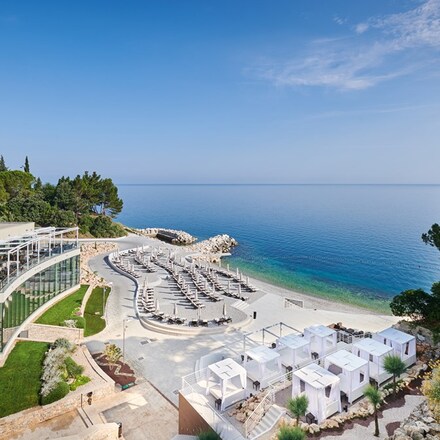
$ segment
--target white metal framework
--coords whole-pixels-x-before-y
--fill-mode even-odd
[[[390,327],[373,335],[373,339],[393,348],[396,355],[398,355],[404,363],[408,366],[413,365],[416,361],[416,340],[414,336],[398,330],[394,328]]]

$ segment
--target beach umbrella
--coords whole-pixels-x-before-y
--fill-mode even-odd
[[[216,290],[215,289],[215,285],[216,284],[212,283],[212,290],[215,295]]]
[[[237,278],[239,275],[239,270],[240,269],[236,268],[236,272]]]
[[[156,312],[160,311],[160,308],[159,299],[156,299],[156,308],[155,306]]]
[[[201,320],[201,309],[202,308],[198,307],[197,312],[197,319],[200,320]]]
[[[198,284],[199,280],[199,274],[197,271],[196,277],[196,281]]]
[[[227,290],[228,288],[228,293],[230,293],[230,291],[231,285],[229,284],[231,284],[229,280],[228,283],[228,285]]]
[[[238,293],[240,297],[241,295],[241,284],[238,284]]]
[[[223,309],[223,317],[226,317],[227,315],[227,308],[226,303],[224,300]]]
[[[174,305],[174,316],[177,317],[178,315],[178,309],[177,302],[175,302]]]
[[[229,262],[227,265],[227,271],[229,272],[230,271]]]
[[[250,285],[249,284],[249,276],[246,276],[246,284]]]
[[[196,288],[194,295],[195,293],[195,300],[198,300],[198,291]]]
[[[221,269],[222,266],[221,259],[219,259],[219,266]]]
[[[239,276],[239,280],[242,281],[242,273],[240,272]]]

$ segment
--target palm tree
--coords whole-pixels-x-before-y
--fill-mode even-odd
[[[393,378],[393,393],[394,399],[396,396],[396,378],[398,377],[406,371],[407,367],[400,357],[395,355],[389,355],[384,358],[383,365],[384,369],[388,374],[392,374]]]
[[[369,401],[372,405],[374,409],[375,431],[374,436],[378,437],[379,435],[378,413],[378,409],[380,406],[382,402],[382,396],[380,392],[375,386],[369,385],[365,388],[364,393],[364,395]]]
[[[277,435],[277,439],[280,440],[305,440],[306,436],[305,432],[298,427],[284,426],[283,425],[280,429],[279,433]]]
[[[308,399],[309,398],[305,395],[300,395],[294,398],[293,398],[288,401],[288,408],[294,417],[296,417],[296,422],[297,426],[299,425],[300,417],[304,416],[306,414],[309,402]]]

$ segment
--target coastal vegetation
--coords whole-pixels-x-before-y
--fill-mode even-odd
[[[394,399],[396,397],[397,381],[396,383],[397,378],[401,376],[405,372],[407,368],[405,364],[398,355],[389,355],[384,358],[383,365],[384,370],[389,374],[391,374],[393,380],[392,385]]]
[[[432,331],[437,340],[440,336],[440,282],[436,282],[431,287],[430,292],[425,292],[422,288],[406,290],[395,296],[390,304],[391,311],[395,316],[408,317],[412,320],[414,325],[420,325]],[[422,234],[422,239],[425,244],[435,247],[440,251],[440,226],[436,223],[431,226],[427,233]]]
[[[0,401],[0,417],[4,417],[11,414],[36,406],[39,402],[39,393],[41,385],[40,378],[42,374],[42,367],[45,354],[48,348],[48,344],[43,342],[19,341],[12,350],[5,362],[4,366],[0,368],[0,386],[2,394]]]
[[[71,356],[76,347],[67,340],[60,337],[51,345],[45,356],[43,363],[43,372],[41,378],[40,403],[43,405],[49,404],[59,400],[78,387],[90,381],[88,377],[82,375],[84,368],[76,363]]]
[[[75,323],[75,327],[80,328],[84,328],[84,319],[78,314],[85,294],[89,286],[87,285],[82,285],[79,289],[61,300],[55,304],[50,308],[36,320],[36,323],[40,324],[62,326],[66,326],[66,321],[72,321]]]
[[[49,226],[64,227],[79,226],[81,235],[88,237],[117,237],[126,235],[124,228],[112,220],[122,211],[123,201],[118,195],[118,189],[110,178],[104,178],[95,172],[86,172],[73,178],[62,176],[55,185],[50,183],[43,183],[40,178],[31,174],[29,160],[27,156],[22,170],[9,170],[2,155],[0,161],[0,221],[31,221],[40,226]]]
[[[421,388],[423,393],[426,397],[428,401],[429,406],[433,413],[437,421],[440,422],[440,360],[431,361],[430,365],[431,371],[426,374]]]
[[[368,385],[363,392],[365,396],[373,407],[374,411],[374,417],[375,427],[374,436],[379,437],[380,433],[379,431],[378,414],[378,410],[383,402],[383,398],[381,393],[376,387],[372,385]]]
[[[277,435],[277,439],[280,440],[305,440],[306,438],[306,434],[302,429],[298,427],[286,426],[282,426],[279,431]]]
[[[296,425],[299,426],[300,418],[304,416],[306,414],[309,403],[307,395],[303,394],[289,400],[288,403],[288,408],[292,415],[295,417],[296,421]]]

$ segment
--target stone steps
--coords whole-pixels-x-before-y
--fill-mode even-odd
[[[258,438],[271,430],[276,424],[280,418],[284,415],[286,411],[282,408],[275,404],[274,404],[264,416],[258,424],[250,434],[250,439],[253,440]]]

